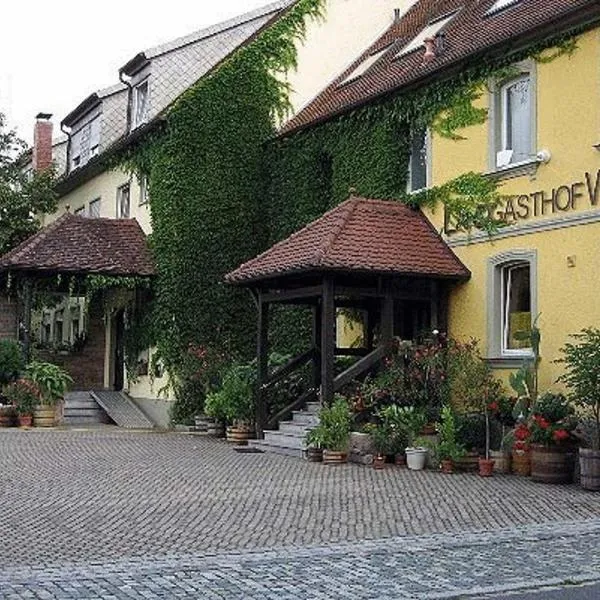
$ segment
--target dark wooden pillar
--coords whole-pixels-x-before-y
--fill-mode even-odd
[[[374,311],[372,306],[368,305],[366,311],[365,334],[365,345],[369,353],[373,350],[374,346],[374,334],[375,318]]]
[[[394,301],[391,289],[388,283],[384,287],[384,295],[381,302],[381,338],[382,344],[387,346],[390,344],[393,337],[394,327]]]
[[[33,282],[28,278],[23,281],[23,353],[25,362],[29,362],[31,351],[31,320],[32,312],[33,290]]]
[[[435,280],[430,280],[430,324],[431,330],[439,330],[440,322],[440,298],[439,283]]]
[[[315,351],[312,361],[312,386],[316,391],[321,384],[321,354],[320,350],[321,346],[321,325],[322,313],[320,303],[317,303],[312,309],[312,345]]]
[[[332,278],[326,277],[323,282],[322,304],[321,311],[321,403],[325,405],[331,404],[334,394],[335,326],[334,284]]]
[[[259,291],[257,297],[258,320],[257,335],[257,380],[256,403],[256,432],[259,439],[263,438],[263,431],[267,421],[267,409],[266,400],[263,387],[268,377],[268,357],[269,353],[268,342],[269,310],[269,303],[263,300],[263,294]]]
[[[446,283],[439,285],[440,290],[439,297],[439,330],[449,335],[450,335],[448,317],[450,292],[449,285]]]

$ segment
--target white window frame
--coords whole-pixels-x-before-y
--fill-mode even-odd
[[[90,218],[99,218],[101,215],[101,198],[99,197],[91,201],[90,202],[88,208],[88,214]],[[98,209],[97,214],[93,214],[93,207],[94,207],[98,205]]]
[[[519,268],[529,267],[530,273],[530,295],[531,293],[531,267],[529,261],[522,261],[506,264],[500,267],[501,271],[500,278],[501,276],[501,354],[504,356],[527,356],[532,354],[532,347],[518,348],[509,348],[508,338],[509,332],[509,293],[513,271]],[[530,318],[533,320],[533,313]],[[507,272],[507,277],[504,276]]]
[[[518,368],[522,363],[522,359],[534,357],[531,348],[510,349],[506,347],[506,327],[507,323],[506,312],[507,308],[504,275],[505,269],[528,264],[530,272],[530,305],[532,324],[538,313],[538,286],[537,249],[512,249],[488,258],[487,268],[487,354],[492,366],[500,368]]]
[[[424,41],[428,38],[434,38],[439,35],[442,31],[451,21],[457,15],[458,11],[457,10],[448,15],[443,16],[428,24],[407,44],[396,54],[394,58],[399,58],[409,54],[418,49],[424,50]]]
[[[78,207],[74,212],[73,214],[77,216],[85,216],[85,205]]]
[[[131,212],[131,187],[130,182],[122,185],[117,188],[117,197],[116,214],[118,219],[126,219],[130,218]],[[126,189],[127,191],[127,215],[124,215],[122,208],[123,208],[123,194]]]
[[[432,176],[432,159],[431,155],[432,151],[432,146],[431,133],[429,129],[425,129],[423,138],[426,155],[425,159],[426,177],[425,176],[426,182],[425,187],[416,189],[412,189],[412,173],[413,155],[412,151],[413,147],[411,137],[411,152],[409,157],[407,181],[407,193],[411,194],[420,192],[427,189],[431,186]]]
[[[140,187],[139,206],[143,206],[149,204],[148,183],[148,179],[146,175],[140,177]]]
[[[149,77],[148,77],[136,85],[132,90],[132,130],[147,122],[149,109],[149,93],[150,89],[149,82]],[[140,91],[144,86],[146,90],[145,95],[145,100],[143,108],[143,114],[140,114],[139,105]]]

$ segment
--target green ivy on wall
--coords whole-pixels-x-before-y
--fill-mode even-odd
[[[482,206],[492,209],[500,200],[495,184],[477,174],[469,174],[419,195],[406,195],[406,178],[412,132],[430,126],[436,134],[459,140],[465,128],[485,122],[488,113],[474,105],[489,78],[504,73],[511,63],[558,45],[557,56],[573,49],[559,37],[531,47],[517,55],[480,63],[446,80],[436,80],[424,89],[394,95],[314,128],[283,138],[275,139],[275,125],[289,110],[288,90],[280,75],[296,66],[296,42],[304,36],[307,20],[322,18],[325,0],[299,0],[284,15],[183,94],[169,111],[163,128],[119,158],[127,168],[148,176],[153,230],[151,245],[157,266],[156,295],[151,321],[161,359],[171,376],[186,381],[184,356],[191,343],[216,348],[234,358],[249,359],[255,348],[255,309],[248,293],[224,285],[224,275],[278,240],[284,238],[348,197],[350,187],[363,196],[393,199],[420,206],[443,202],[457,223],[467,229],[475,227],[493,232],[499,225]],[[307,330],[297,312],[292,315],[276,314],[272,331],[284,350],[296,350],[305,343]]]

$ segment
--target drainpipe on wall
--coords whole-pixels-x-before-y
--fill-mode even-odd
[[[119,80],[127,86],[128,90],[128,96],[126,116],[126,131],[129,132],[131,127],[131,115],[132,95],[132,91],[133,87],[129,79],[125,79],[123,71],[119,69]]]
[[[71,128],[66,129],[62,121],[60,125],[61,132],[67,136],[66,164],[65,171],[67,174],[70,173],[70,166],[71,144]]]

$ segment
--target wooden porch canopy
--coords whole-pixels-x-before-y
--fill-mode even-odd
[[[399,202],[352,197],[318,219],[227,275],[225,280],[231,284],[250,288],[256,298],[258,309],[258,387],[257,428],[260,433],[266,425],[272,426],[286,413],[302,404],[308,398],[300,398],[292,405],[268,419],[261,391],[310,360],[313,366],[313,392],[320,388],[320,402],[330,403],[336,391],[380,361],[384,355],[394,334],[394,300],[414,298],[431,302],[431,326],[443,326],[445,282],[469,279],[470,273],[454,254],[421,211],[412,209]],[[269,377],[268,372],[268,336],[269,306],[273,303],[311,304],[313,311],[312,348]],[[364,309],[368,315],[366,348],[361,349],[337,349],[335,343],[336,307],[352,307]],[[354,365],[336,377],[334,373],[335,354],[353,354],[361,357]],[[374,324],[377,319],[379,323],[379,334],[375,344]]]
[[[66,213],[58,219],[31,236],[9,252],[0,257],[0,278],[11,276],[23,283],[24,344],[26,355],[29,350],[29,334],[33,288],[35,283],[54,279],[53,286],[59,291],[68,289],[71,277],[82,281],[89,275],[99,275],[115,277],[149,277],[155,275],[155,267],[147,243],[146,236],[135,219],[88,218]],[[64,279],[59,283],[56,279],[59,275]]]

